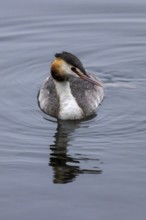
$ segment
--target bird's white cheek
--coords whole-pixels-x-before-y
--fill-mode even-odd
[[[62,71],[64,74],[76,76],[77,74],[74,73],[71,68],[72,68],[72,66],[66,63],[65,62],[62,66]]]

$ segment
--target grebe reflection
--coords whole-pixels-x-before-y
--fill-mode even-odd
[[[92,165],[95,164],[99,163],[99,159],[94,159],[84,156],[80,154],[71,155],[68,148],[71,146],[71,140],[73,139],[72,134],[76,131],[74,130],[79,129],[80,125],[80,123],[76,121],[72,121],[72,122],[58,120],[58,124],[55,135],[54,134],[55,141],[54,139],[54,144],[50,145],[50,149],[51,149],[49,165],[53,168],[54,177],[53,178],[53,182],[56,183],[66,183],[74,181],[76,177],[77,176],[81,174],[98,174],[102,173],[102,171],[99,167],[95,166],[90,168],[85,168],[85,163],[91,161]]]

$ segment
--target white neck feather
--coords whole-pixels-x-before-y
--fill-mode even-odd
[[[59,97],[60,104],[59,115],[58,117],[61,119],[66,120],[71,120],[84,118],[83,117],[84,114],[81,108],[79,106],[76,100],[72,94],[71,92],[70,85],[68,81],[62,82],[57,82],[55,79],[54,81],[55,85],[58,97]]]

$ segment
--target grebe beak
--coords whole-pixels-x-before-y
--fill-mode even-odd
[[[78,74],[80,78],[89,82],[100,87],[103,87],[102,83],[99,82],[92,78],[88,75],[83,74],[79,73],[81,74]]]

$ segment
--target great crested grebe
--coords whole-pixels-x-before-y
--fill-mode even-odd
[[[55,54],[55,58],[51,64],[51,76],[48,77],[42,85],[38,95],[38,102],[40,107],[42,111],[51,116],[64,120],[71,120],[82,119],[88,116],[93,114],[98,106],[102,100],[104,95],[103,86],[101,82],[96,77],[92,75],[87,73],[83,66],[81,62],[77,57],[70,53],[65,52]]]

